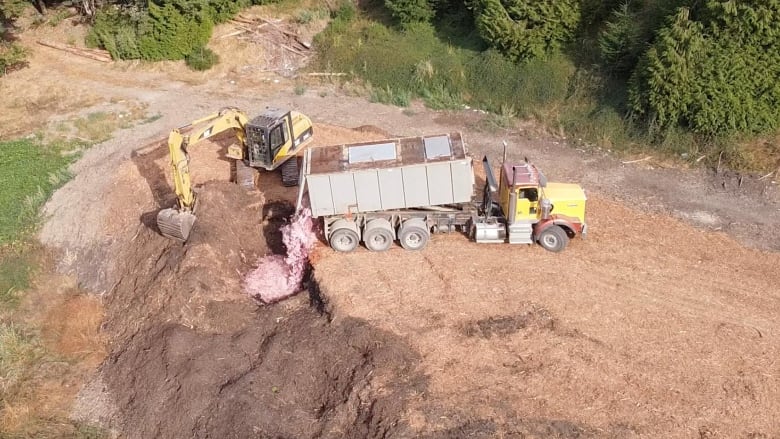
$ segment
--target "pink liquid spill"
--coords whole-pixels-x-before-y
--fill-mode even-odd
[[[314,230],[314,223],[309,209],[305,209],[293,217],[290,223],[281,228],[282,238],[287,250],[287,255],[271,255],[259,258],[257,268],[248,273],[244,281],[244,289],[251,297],[264,303],[272,303],[291,296],[300,291],[302,282],[306,271],[309,253],[312,249],[317,239]]]

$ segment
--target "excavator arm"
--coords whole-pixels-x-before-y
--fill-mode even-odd
[[[218,112],[197,120],[171,131],[169,135],[168,142],[175,191],[177,198],[177,207],[164,209],[159,212],[157,218],[158,229],[166,237],[182,241],[186,241],[196,219],[194,212],[196,197],[192,187],[189,169],[188,147],[208,138],[233,128],[242,149],[245,142],[246,133],[245,128],[249,118],[242,111],[235,108],[224,108]]]

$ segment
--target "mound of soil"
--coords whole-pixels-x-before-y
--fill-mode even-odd
[[[118,283],[105,300],[108,318],[104,325],[112,340],[112,350],[100,371],[103,396],[93,401],[81,401],[81,407],[107,399],[114,408],[107,424],[131,438],[162,437],[236,438],[251,437],[382,437],[409,429],[402,419],[408,395],[425,391],[425,378],[416,370],[420,359],[398,336],[374,328],[361,320],[348,318],[332,324],[328,314],[318,311],[305,293],[274,307],[259,307],[245,295],[241,281],[261,254],[285,251],[278,232],[292,208],[286,201],[262,205],[262,194],[244,191],[232,183],[211,181],[198,189],[197,223],[187,244],[174,243],[159,236],[152,220],[123,251],[124,268]],[[144,216],[154,219],[154,211]]]
[[[407,399],[414,389],[424,390],[425,382],[414,370],[419,358],[396,337],[374,329],[362,321],[351,319],[332,325],[300,299],[292,309],[279,307],[263,308],[249,318],[243,328],[220,334],[209,334],[177,324],[148,325],[121,351],[114,354],[104,368],[105,383],[122,413],[117,426],[130,437],[180,437],[213,438],[280,437],[301,438],[328,437],[384,437],[407,428],[400,420]]]

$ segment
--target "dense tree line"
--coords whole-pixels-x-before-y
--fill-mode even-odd
[[[563,50],[578,54],[590,52],[592,47],[597,47],[599,67],[608,74],[628,81],[628,111],[635,117],[658,129],[681,126],[705,135],[772,132],[780,128],[780,0],[534,0],[464,0],[477,32],[487,44],[521,63]],[[452,2],[437,0],[385,0],[385,4],[404,27],[416,21],[430,21],[453,6]]]
[[[706,134],[733,133],[760,133],[780,129],[780,0],[755,0],[742,2],[732,1],[709,1],[697,8],[680,8],[658,32],[656,38],[637,64],[632,74],[630,92],[632,109],[662,126],[682,124],[697,132]]]
[[[704,135],[771,132],[780,129],[780,0],[384,0],[384,4],[402,27],[415,26],[419,22],[435,23],[438,17],[456,11],[467,20],[487,46],[520,64],[543,59],[563,50],[584,64],[626,82],[626,112],[656,131],[679,126]],[[194,64],[206,69],[216,57],[205,48],[214,24],[227,20],[244,7],[269,0],[76,0],[81,10],[93,23],[86,42],[91,45],[106,48],[115,58],[154,60],[192,58]],[[0,23],[10,23],[31,0],[0,0]],[[0,47],[0,75],[4,69],[3,58],[17,60],[24,55],[19,49],[5,44]],[[35,0],[42,9],[45,0]]]

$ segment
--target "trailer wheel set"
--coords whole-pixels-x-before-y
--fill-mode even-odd
[[[423,218],[409,218],[404,220],[398,219],[374,218],[372,219],[360,219],[356,221],[344,219],[338,219],[330,224],[327,228],[327,238],[330,245],[334,250],[341,252],[352,252],[362,242],[368,250],[378,252],[389,250],[396,240],[406,250],[416,251],[425,248],[430,238],[430,228]],[[362,227],[357,223],[363,223]]]

